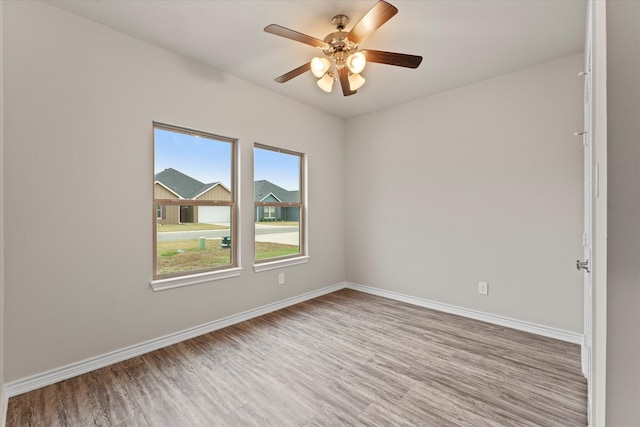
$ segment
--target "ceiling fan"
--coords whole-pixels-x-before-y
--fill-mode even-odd
[[[423,60],[421,56],[374,50],[359,50],[360,44],[369,36],[398,12],[397,8],[387,2],[380,0],[356,23],[350,31],[343,31],[350,21],[346,15],[337,15],[333,17],[332,22],[336,27],[337,31],[329,34],[322,40],[307,35],[272,23],[263,29],[266,32],[310,45],[321,49],[324,57],[314,57],[311,61],[280,76],[274,80],[279,83],[284,83],[310,70],[318,79],[317,84],[324,91],[331,92],[332,86],[335,80],[339,80],[341,85],[344,96],[353,95],[366,81],[360,74],[368,62],[385,64],[410,68],[417,68]]]

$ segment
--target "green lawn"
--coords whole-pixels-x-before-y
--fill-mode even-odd
[[[222,248],[220,239],[205,240],[205,250],[199,249],[199,239],[181,240],[157,243],[157,263],[158,275],[168,274],[227,266],[231,264],[231,248]],[[298,245],[288,245],[266,242],[256,242],[256,260],[262,260],[268,258],[297,254],[299,250]]]
[[[220,244],[221,240],[206,240],[204,250],[199,250],[199,240],[195,239],[189,240],[182,240],[157,243],[157,265],[158,275],[211,268],[227,265],[231,264],[231,253],[229,248],[222,248]]]
[[[265,259],[285,256],[299,254],[299,245],[290,245],[268,242],[256,242],[256,251],[255,258],[257,261]]]

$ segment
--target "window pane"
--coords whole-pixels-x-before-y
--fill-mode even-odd
[[[173,274],[187,271],[207,269],[231,265],[233,261],[231,247],[231,206],[203,206],[168,204],[159,205],[165,214],[165,220],[158,220],[156,240],[157,250],[157,275]]]
[[[154,131],[155,153],[155,165],[154,170],[156,181],[159,181],[164,190],[156,189],[154,198],[159,199],[179,198],[205,200],[231,200],[231,143],[201,136],[172,131],[156,127]]]
[[[260,145],[255,145],[254,150],[254,189],[255,261],[267,261],[275,258],[292,257],[304,254],[303,219],[301,215],[304,210],[302,202],[303,154]]]
[[[301,159],[300,155],[284,153],[256,147],[254,153],[255,201],[264,202],[291,202],[300,203]]]
[[[154,225],[155,265],[154,278],[159,278],[228,267],[237,266],[237,250],[230,240],[236,235],[234,221],[236,214],[233,174],[234,168],[234,140],[206,133],[158,123],[154,123],[154,206],[155,212]]]
[[[274,220],[264,220],[256,222],[255,227],[255,258],[257,261],[267,259],[301,254],[300,247],[300,230],[299,221],[281,221],[274,217]],[[278,211],[287,210],[291,211],[286,215],[299,217],[300,212],[300,208],[282,207],[263,207],[264,209],[273,208],[274,216]],[[262,207],[257,207],[258,211]]]

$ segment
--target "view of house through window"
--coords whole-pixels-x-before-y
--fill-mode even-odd
[[[236,213],[234,179],[234,140],[210,134],[158,123],[154,123],[154,190],[153,194],[154,278],[162,278],[236,266],[235,233]]]
[[[303,255],[304,247],[303,221],[304,217],[303,194],[303,154],[257,144],[254,148],[254,189],[255,257],[256,262]]]

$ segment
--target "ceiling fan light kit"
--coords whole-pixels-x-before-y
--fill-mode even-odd
[[[324,91],[330,93],[332,90],[332,88],[335,78],[334,76],[328,73],[326,73],[317,81],[317,85]]]
[[[309,70],[318,79],[317,84],[324,92],[331,92],[334,81],[339,80],[345,97],[354,94],[367,80],[359,74],[365,69],[367,62],[379,63],[410,68],[417,68],[422,60],[422,56],[371,50],[359,50],[359,46],[366,38],[398,12],[397,8],[384,1],[379,0],[349,32],[343,31],[350,19],[344,15],[337,15],[333,17],[332,22],[336,27],[337,31],[328,35],[322,40],[295,31],[275,24],[265,27],[263,31],[313,46],[322,50],[324,57],[315,57],[309,62],[275,79],[276,82],[283,83]]]
[[[360,74],[353,74],[349,76],[348,81],[349,79],[350,88],[355,91],[362,87],[366,81]]]
[[[331,63],[329,59],[325,58],[314,57],[311,61],[311,70],[315,77],[319,78],[323,77],[330,67]]]
[[[366,59],[363,53],[359,51],[357,51],[347,57],[346,65],[347,65],[349,69],[353,74],[357,74],[363,71],[366,65]]]

